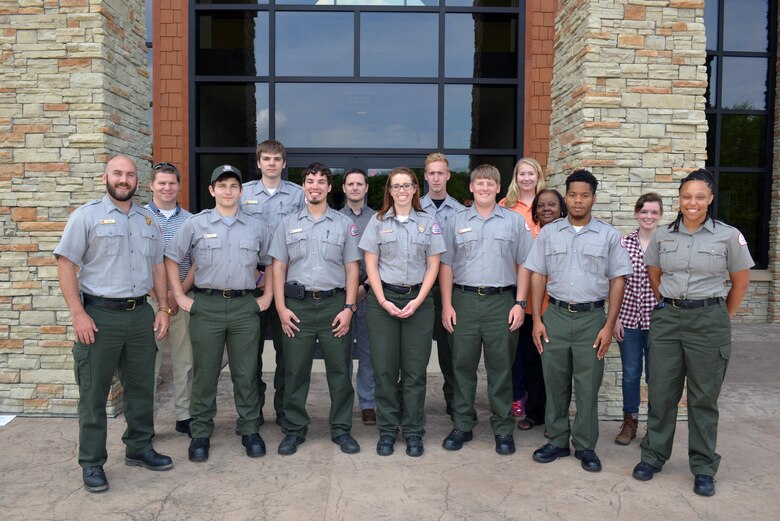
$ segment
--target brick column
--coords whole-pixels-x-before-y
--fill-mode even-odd
[[[74,381],[71,351],[73,334],[68,311],[60,292],[52,253],[70,212],[84,202],[102,196],[105,190],[99,179],[108,157],[121,152],[138,160],[140,172],[149,158],[148,91],[143,0],[49,0],[4,3],[0,10],[0,198],[0,315],[0,412],[32,414],[75,414],[78,391]],[[114,387],[108,409],[114,413],[121,388]]]
[[[626,232],[634,228],[633,206],[639,194],[652,190],[664,196],[666,216],[672,217],[676,211],[677,183],[688,171],[705,165],[707,125],[704,112],[706,80],[703,0],[581,0],[562,2],[557,15],[552,100],[551,133],[549,169],[554,187],[562,188],[565,177],[572,169],[582,167],[592,170],[600,182],[595,214]],[[601,417],[622,417],[621,368],[617,345],[613,344],[608,354],[600,404]]]

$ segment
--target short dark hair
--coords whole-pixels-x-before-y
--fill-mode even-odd
[[[532,203],[531,209],[532,213],[532,219],[537,225],[539,222],[537,207],[539,202],[540,196],[546,193],[553,193],[558,199],[561,210],[561,217],[567,217],[567,210],[563,196],[555,189],[546,188],[539,191],[536,195]]]
[[[576,169],[568,176],[565,182],[566,190],[568,192],[571,182],[584,182],[589,184],[591,188],[592,193],[595,195],[598,186],[598,182],[594,175],[589,171],[585,169]]]
[[[663,201],[660,195],[654,192],[649,192],[640,196],[637,201],[634,208],[636,214],[641,211],[645,203],[652,202],[656,202],[660,205],[661,213],[663,213]]]
[[[368,184],[368,176],[366,172],[362,169],[358,168],[353,168],[349,170],[344,174],[344,181],[346,182],[347,177],[351,174],[356,174],[354,173],[360,174],[362,175],[366,184]]]
[[[167,173],[175,175],[178,183],[181,183],[181,175],[175,165],[171,163],[167,162],[158,162],[152,166],[152,169],[150,175],[150,183],[154,182],[158,173]]]
[[[717,181],[714,173],[702,168],[690,172],[685,178],[683,178],[680,182],[678,193],[686,183],[694,181],[702,181],[708,186],[712,194],[717,193]],[[672,230],[676,232],[679,231],[679,227],[683,219],[683,215],[680,209],[675,220],[668,225],[668,229]],[[713,223],[717,222],[714,215],[713,201],[707,208],[707,219],[712,219]]]
[[[256,161],[260,161],[260,157],[263,153],[272,154],[278,154],[282,156],[282,160],[286,162],[286,149],[282,143],[276,140],[265,140],[257,145],[256,150]]]
[[[307,176],[316,174],[318,173],[325,177],[326,177],[328,186],[332,184],[332,173],[330,169],[325,165],[321,163],[317,162],[313,162],[303,170],[301,177],[301,184],[304,184],[305,180]]]

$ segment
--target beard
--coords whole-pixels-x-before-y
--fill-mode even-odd
[[[109,195],[114,199],[118,201],[123,202],[131,200],[135,192],[137,187],[130,189],[126,195],[119,195],[116,190],[116,186],[109,184],[111,183],[106,183],[106,188]]]

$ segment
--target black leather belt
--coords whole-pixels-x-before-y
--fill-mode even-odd
[[[722,297],[716,297],[699,300],[671,299],[672,298],[663,297],[663,302],[670,304],[675,308],[691,309],[715,305],[719,304],[722,300]]]
[[[558,307],[566,309],[570,312],[580,312],[589,311],[592,309],[597,309],[604,308],[605,304],[604,300],[586,303],[570,303],[558,300],[550,296],[549,300],[550,304],[557,305]]]
[[[407,285],[396,285],[382,282],[382,287],[391,291],[397,294],[404,295],[409,294],[413,291],[421,289],[421,284]]]
[[[86,305],[93,305],[110,309],[128,311],[135,309],[137,306],[141,306],[147,302],[147,296],[128,298],[110,298],[100,297],[84,293],[83,295],[83,303]]]
[[[504,292],[511,291],[516,291],[516,286],[513,285],[501,287],[478,287],[455,284],[454,287],[461,290],[468,292],[475,293],[482,296],[500,294]]]
[[[323,299],[330,298],[337,294],[345,292],[345,288],[335,288],[331,290],[315,291],[305,291],[305,296],[311,296],[313,299],[318,300]]]
[[[225,289],[223,290],[207,288],[200,288],[196,287],[192,289],[196,293],[211,295],[216,295],[221,296],[226,299],[234,298],[242,296],[249,294],[252,294],[254,290],[250,289],[244,290],[233,290]]]

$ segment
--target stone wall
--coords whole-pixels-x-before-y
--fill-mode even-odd
[[[705,64],[705,37],[703,21],[704,0],[580,0],[562,2],[557,17],[552,97],[551,138],[549,167],[553,186],[562,187],[566,174],[578,167],[591,169],[600,182],[594,214],[617,226],[624,233],[635,227],[633,206],[639,194],[653,190],[663,195],[665,213],[674,215],[678,182],[688,171],[704,166],[706,154],[705,90],[707,79]],[[600,404],[601,417],[620,417],[622,413],[621,368],[618,346],[614,343],[608,354]]]
[[[771,210],[769,226],[769,249],[768,270],[773,274],[770,284],[768,304],[768,320],[772,322],[780,322],[780,138],[780,100],[780,74],[776,75],[775,93],[774,144],[773,152],[774,162],[773,167],[771,197]],[[778,9],[778,27],[777,42],[780,47],[780,9]],[[780,51],[776,65],[776,72],[780,72]]]
[[[126,153],[140,162],[149,158],[148,99],[149,82],[146,67],[144,4],[142,0],[27,0],[19,2],[0,1],[0,212],[0,402],[0,412],[32,414],[75,414],[78,391],[74,381],[71,351],[73,337],[69,313],[60,293],[53,252],[69,213],[84,202],[102,196],[104,189],[99,179],[106,160],[115,153]],[[121,389],[114,387],[108,409],[112,412]]]

